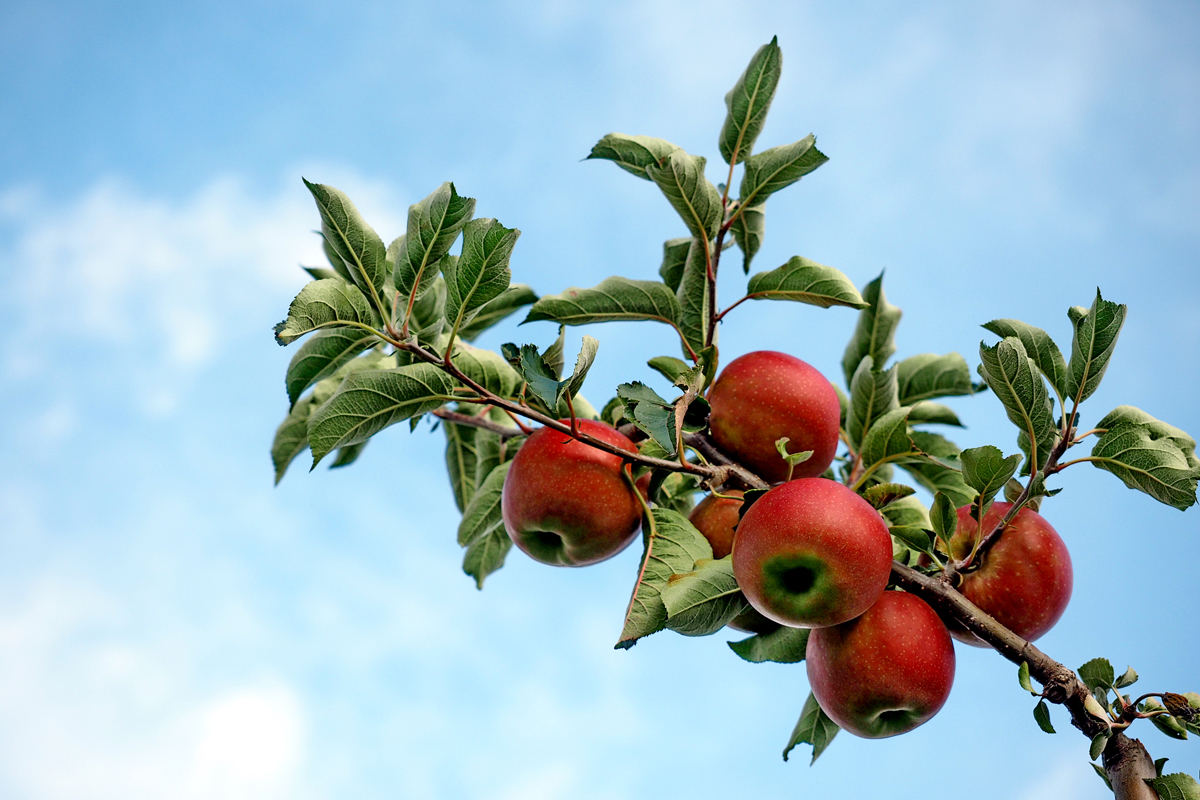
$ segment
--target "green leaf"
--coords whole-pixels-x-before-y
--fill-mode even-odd
[[[984,324],[983,328],[1002,337],[1016,337],[1021,341],[1028,355],[1060,397],[1066,397],[1066,362],[1058,347],[1046,332],[1042,329],[1014,319],[997,319]]]
[[[916,492],[912,487],[896,483],[884,483],[871,486],[860,493],[877,510],[882,509],[896,501],[912,495]]]
[[[482,218],[472,220],[464,225],[462,253],[458,259],[446,258],[439,262],[447,284],[446,317],[453,331],[472,320],[478,310],[489,301],[500,296],[509,286],[511,275],[509,260],[520,231],[506,228],[495,219]]]
[[[493,351],[474,347],[462,342],[458,342],[451,360],[466,376],[494,394],[507,398],[516,396],[522,383],[522,378],[502,356]]]
[[[343,276],[337,270],[317,267],[301,267],[305,272],[309,274],[312,279],[316,280],[336,278],[337,279],[343,279]],[[349,279],[347,275],[345,279]]]
[[[836,305],[861,309],[867,307],[862,297],[847,277],[839,271],[795,255],[776,270],[758,273],[751,277],[747,289],[747,296],[753,299],[782,300],[801,302],[825,308]]]
[[[537,302],[538,297],[529,286],[522,284],[513,284],[498,296],[482,305],[471,320],[460,328],[458,337],[467,341],[472,341],[485,331],[523,307]]]
[[[1112,734],[1108,731],[1097,734],[1092,740],[1089,750],[1089,755],[1092,761],[1095,761],[1103,752],[1108,740]]]
[[[1144,492],[1160,502],[1183,511],[1197,502],[1197,483],[1200,478],[1200,465],[1196,461],[1190,437],[1185,440],[1169,432],[1183,433],[1156,420],[1139,422],[1129,421],[1118,422],[1101,435],[1092,450],[1089,459],[1096,467],[1110,472],[1122,480],[1127,487]]]
[[[1184,773],[1173,773],[1164,776],[1145,780],[1157,792],[1161,800],[1200,800],[1200,784],[1191,775]]]
[[[1117,678],[1113,684],[1113,688],[1118,689],[1125,688],[1137,682],[1138,678],[1136,671],[1130,666],[1121,676]]]
[[[643,179],[650,180],[646,167],[662,163],[672,153],[680,149],[676,145],[658,138],[636,135],[628,135],[614,132],[606,135],[595,145],[585,159],[601,159],[613,161],[619,167]]]
[[[899,407],[895,366],[885,371],[879,371],[874,368],[874,359],[868,355],[862,359],[850,382],[850,407],[847,415],[846,430],[853,447],[857,448],[876,420]]]
[[[906,358],[898,363],[898,386],[900,401],[903,405],[911,405],[923,400],[940,397],[970,395],[974,393],[970,370],[965,360],[960,354],[952,352],[944,355],[922,354]]]
[[[527,344],[520,348],[520,361],[521,373],[528,385],[528,389],[550,409],[556,409],[559,392],[559,384],[558,377],[555,373],[547,364],[535,345]]]
[[[1048,705],[1044,700],[1039,700],[1034,709],[1033,713],[1038,725],[1044,733],[1053,734],[1056,732],[1051,723]]]
[[[581,349],[571,376],[563,382],[559,392],[559,397],[569,397],[574,398],[579,392],[594,360],[598,349],[598,340],[588,335],[583,335],[581,343]]]
[[[1163,773],[1163,769],[1166,762],[1170,759],[1167,757],[1163,757],[1154,761],[1156,772],[1156,777],[1161,777]]]
[[[499,525],[491,530],[487,535],[471,543],[464,554],[463,571],[475,579],[477,589],[482,590],[485,579],[503,566],[506,556],[512,545],[511,539],[503,525]]]
[[[275,326],[275,339],[281,345],[287,345],[307,334],[323,328],[345,326],[349,323],[368,325],[372,322],[370,307],[367,300],[357,288],[339,279],[325,279],[307,283],[290,305],[287,318]]]
[[[534,304],[524,322],[548,320],[571,326],[614,321],[655,320],[674,326],[681,310],[674,293],[666,284],[655,281],[641,281],[620,277],[609,277],[593,288],[570,287],[560,294],[544,296]]]
[[[423,200],[408,207],[407,232],[388,248],[388,254],[394,262],[393,283],[400,297],[399,309],[401,317],[410,297],[420,298],[429,288],[438,274],[438,263],[450,250],[462,229],[473,216],[476,204],[476,199],[458,196],[453,183],[445,182]]]
[[[367,441],[354,444],[342,447],[338,449],[334,460],[330,465],[330,469],[345,467],[355,462],[367,445]]]
[[[700,561],[692,572],[671,576],[660,594],[667,613],[667,627],[675,632],[689,636],[703,636],[715,633],[749,606],[740,590],[732,570],[731,555],[719,560]]]
[[[976,492],[965,483],[960,470],[947,465],[957,464],[960,451],[958,447],[941,435],[923,431],[912,431],[910,435],[917,449],[928,455],[930,459],[917,459],[900,463],[901,467],[912,475],[919,484],[931,492],[941,491],[948,495],[956,507],[967,505],[974,499]]]
[[[693,496],[700,489],[698,477],[677,472],[668,474],[659,487],[654,499],[658,505],[675,510],[683,515],[689,515],[695,505]]]
[[[918,527],[906,525],[894,525],[889,528],[889,533],[910,549],[933,556],[934,552],[934,546],[929,531]]]
[[[921,401],[913,405],[908,420],[910,425],[927,424],[940,424],[965,427],[954,411],[945,405],[928,401]]]
[[[748,274],[751,261],[760,248],[765,235],[765,202],[757,205],[743,208],[733,220],[730,229],[737,244],[743,253],[743,273]]]
[[[286,373],[286,386],[289,400],[293,405],[308,387],[331,375],[373,344],[380,341],[374,334],[357,328],[340,327],[318,330],[301,347],[292,358]]]
[[[667,611],[662,596],[671,575],[692,572],[698,560],[712,558],[711,545],[689,520],[671,509],[656,508],[651,511],[654,523],[652,533],[649,525],[643,525],[644,552],[620,637],[616,649],[627,649],[635,644],[637,640],[663,629],[667,622]]]
[[[692,242],[692,237],[683,237],[667,240],[663,246],[663,258],[659,273],[664,283],[674,292],[678,290],[687,260],[688,252]]]
[[[548,368],[555,379],[560,380],[562,376],[563,369],[565,365],[565,357],[564,353],[565,341],[565,326],[560,325],[557,338],[542,354],[542,358]]]
[[[1001,450],[990,445],[962,450],[960,457],[964,481],[979,493],[978,504],[981,508],[985,508],[1015,474],[1022,460],[1018,453],[1005,458]]]
[[[954,503],[948,495],[940,491],[935,494],[934,501],[930,509],[930,518],[932,529],[937,537],[943,541],[946,553],[952,553],[951,542],[957,530],[958,519]]]
[[[863,359],[869,356],[881,368],[895,351],[894,334],[902,314],[899,308],[888,303],[883,288],[883,273],[879,277],[865,286],[861,295],[867,306],[860,312],[856,327],[844,354],[842,364],[847,387],[851,385],[853,377]]]
[[[390,276],[390,267],[383,242],[373,229],[367,224],[354,205],[345,194],[329,186],[311,183],[302,179],[316,202],[322,221],[322,234],[332,253],[331,257],[341,261],[356,286],[374,303],[381,314],[385,313],[384,308],[385,287]]]
[[[501,514],[501,501],[504,482],[512,461],[508,461],[494,468],[479,486],[463,509],[463,516],[457,531],[457,541],[460,546],[466,547],[486,538],[497,528],[503,530],[503,522]]]
[[[928,511],[918,497],[910,496],[899,499],[884,506],[879,510],[889,525],[912,526],[927,529],[931,528],[931,523]]]
[[[1089,764],[1100,778],[1102,779],[1110,791],[1112,791],[1112,786],[1105,769],[1101,766],[1093,762],[1089,762]]]
[[[444,403],[453,387],[454,381],[437,367],[427,364],[414,364],[409,366],[383,371],[365,370],[349,374],[334,394],[310,419],[308,432],[315,465],[334,449],[366,440],[389,425],[432,411]]]
[[[1075,330],[1070,361],[1068,365],[1065,386],[1067,395],[1081,402],[1091,396],[1100,384],[1110,360],[1126,315],[1127,306],[1103,300],[1098,288],[1096,297],[1090,309],[1082,315],[1071,314]]]
[[[429,288],[414,304],[409,323],[410,333],[415,333],[419,341],[432,346],[446,331],[444,312],[447,289],[444,278],[440,274],[436,274]],[[457,259],[453,256],[445,256],[445,259]],[[438,268],[442,265],[439,261]]]
[[[1112,688],[1115,680],[1114,670],[1110,662],[1103,658],[1096,658],[1087,662],[1078,669],[1078,673],[1082,682],[1091,690],[1095,691],[1097,687],[1108,689]]]
[[[814,696],[810,693],[803,708],[802,713],[783,752],[783,759],[787,762],[789,753],[797,744],[806,743],[813,745],[812,764],[821,755],[840,729],[820,707]]]
[[[911,451],[913,447],[912,440],[908,434],[908,418],[911,407],[901,407],[892,410],[878,417],[870,426],[860,448],[860,454],[863,466],[869,468],[877,463]]]
[[[625,404],[625,417],[662,447],[668,457],[673,457],[676,452],[674,406],[656,393],[653,389],[639,382],[618,385],[618,396]]]
[[[1187,727],[1176,718],[1168,714],[1162,714],[1150,718],[1151,722],[1164,734],[1174,739],[1187,740]],[[1145,713],[1166,710],[1165,706],[1154,698],[1149,698],[1139,706],[1139,710]]]
[[[689,365],[680,359],[667,356],[659,356],[651,359],[647,362],[649,366],[657,371],[673,384],[678,380],[681,375],[690,370]]]
[[[763,203],[770,195],[787,187],[828,161],[827,157],[815,147],[815,136],[811,134],[794,143],[775,147],[745,158],[744,171],[739,193],[742,207],[751,207]]]
[[[980,350],[981,359],[980,372],[985,381],[1003,404],[1009,419],[1023,435],[1019,441],[1030,455],[1030,462],[1037,470],[1042,467],[1054,446],[1058,431],[1044,380],[1027,354],[1021,341],[1015,337],[1007,337],[993,347],[981,343]]]
[[[680,216],[693,236],[705,242],[714,238],[723,213],[721,199],[716,187],[707,180],[704,173],[706,158],[691,155],[678,148],[670,153],[661,160],[661,164],[647,164],[646,173],[659,187]]]
[[[707,276],[706,242],[694,238],[689,249],[684,269],[676,295],[679,305],[679,323],[678,328],[687,346],[691,352],[698,353],[704,348],[711,312],[711,298]]]
[[[314,279],[320,279],[332,277],[339,277],[348,282],[353,284],[354,280],[346,264],[329,243],[322,231],[313,231],[321,237],[322,249],[335,274],[333,275],[324,274],[320,275],[313,274]]]
[[[1096,429],[1107,430],[1126,423],[1142,425],[1148,429],[1155,440],[1168,439],[1179,448],[1190,466],[1200,466],[1200,462],[1195,455],[1196,441],[1182,430],[1155,418],[1134,406],[1122,405],[1110,412],[1096,425]]]
[[[1033,688],[1030,675],[1030,671],[1028,663],[1023,661],[1019,668],[1019,673],[1018,677],[1020,686],[1027,691],[1035,695],[1039,694]]]
[[[810,630],[781,626],[770,633],[758,634],[736,642],[728,642],[728,646],[743,660],[753,663],[773,662],[778,663],[798,663],[804,661]]]
[[[446,464],[456,505],[462,513],[475,493],[476,483],[477,447],[475,438],[476,428],[444,421],[442,427],[447,440],[445,455]]]
[[[278,485],[291,462],[308,447],[308,419],[316,405],[310,397],[295,404],[276,431],[271,450],[271,455],[275,473],[275,484]]]
[[[758,49],[735,85],[726,96],[727,115],[719,138],[719,148],[724,161],[732,165],[744,160],[750,154],[764,123],[781,74],[782,64],[782,53],[777,43],[777,37],[773,37],[772,41]]]

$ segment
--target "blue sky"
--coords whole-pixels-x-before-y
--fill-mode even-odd
[[[282,375],[289,356],[269,334],[305,278],[295,265],[320,263],[316,214],[299,176],[344,188],[387,241],[400,232],[405,208],[447,179],[479,200],[478,211],[524,231],[513,258],[514,276],[546,294],[616,275],[652,277],[663,241],[683,230],[654,186],[581,156],[607,131],[658,135],[715,161],[723,98],[754,49],[777,34],[784,51],[784,75],[760,147],[816,134],[831,163],[771,201],[761,269],[798,254],[840,268],[861,286],[886,268],[889,298],[905,310],[898,355],[959,350],[974,366],[985,320],[1016,316],[1068,343],[1067,306],[1089,303],[1097,286],[1130,310],[1108,378],[1085,408],[1090,421],[1124,402],[1199,434],[1200,312],[1200,11],[1194,3],[529,3],[408,4],[8,2],[0,9],[0,313],[7,324],[0,359],[0,795],[10,798],[634,798],[689,795],[958,797],[957,773],[978,798],[1103,798],[1083,741],[1055,711],[1056,737],[1037,731],[1011,665],[988,653],[960,647],[956,687],[941,715],[908,736],[873,743],[841,735],[815,766],[778,758],[807,692],[803,668],[741,663],[723,641],[656,635],[627,652],[612,651],[639,555],[632,550],[588,570],[550,570],[515,554],[480,593],[462,572],[440,434],[387,430],[348,470],[295,471],[273,489],[267,447],[286,406]],[[1076,593],[1063,621],[1038,644],[1071,667],[1100,654],[1139,670],[1145,690],[1200,691],[1194,630],[1200,513],[1169,510],[1084,464],[1061,475],[1067,490],[1043,509],[1073,552]],[[721,334],[724,359],[762,347],[788,350],[835,378],[853,313],[763,302],[733,311]],[[651,378],[645,359],[675,350],[665,329],[624,324],[586,330],[602,343],[585,391],[602,403],[620,381]],[[954,401],[968,428],[956,437],[963,446],[993,443],[1015,453],[1015,437],[993,396]],[[1174,769],[1200,769],[1195,742],[1171,742],[1147,726],[1142,739]],[[498,328],[484,343],[552,340],[550,324]],[[737,297],[745,279],[733,268],[721,278],[722,297]]]

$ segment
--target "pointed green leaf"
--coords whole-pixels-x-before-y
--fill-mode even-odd
[[[794,143],[775,147],[745,158],[744,171],[739,194],[742,207],[751,207],[763,203],[770,195],[787,187],[828,161],[827,157],[815,147],[815,136],[811,134]]]
[[[643,179],[651,180],[647,173],[647,167],[661,163],[672,153],[680,149],[675,145],[662,139],[638,135],[628,135],[614,132],[606,135],[595,145],[585,159],[601,159],[613,161],[619,167]]]
[[[474,541],[468,546],[464,555],[463,571],[475,579],[477,589],[482,590],[485,579],[503,566],[507,554],[513,545],[503,524],[493,528],[483,537]]]
[[[694,237],[707,241],[714,239],[723,214],[720,194],[704,175],[706,158],[691,155],[682,150],[675,150],[662,159],[661,164],[648,164],[645,172],[659,187],[680,216]]]
[[[581,349],[571,376],[561,384],[559,391],[559,398],[568,397],[574,398],[580,391],[597,353],[598,349],[598,340],[588,335],[583,335],[581,343]]]
[[[309,438],[315,465],[334,449],[366,440],[388,426],[435,409],[445,402],[455,382],[437,367],[427,364],[416,364],[384,371],[365,370],[349,374],[334,394],[309,420]]]
[[[1103,780],[1107,788],[1112,792],[1112,786],[1105,769],[1101,766],[1093,762],[1089,762],[1089,764],[1097,775]]]
[[[894,525],[889,528],[889,533],[908,548],[931,556],[935,554],[934,544],[929,531],[919,527],[908,525]]]
[[[1034,364],[1028,357],[1021,341],[1015,337],[1007,337],[991,348],[981,342],[980,351],[981,359],[980,372],[985,381],[1005,407],[1007,416],[1023,435],[1018,441],[1030,452],[1030,461],[1038,470],[1044,464],[1054,445],[1058,432],[1045,382]]]
[[[528,385],[528,389],[550,409],[555,409],[557,405],[559,385],[558,378],[547,364],[535,345],[528,344],[521,346],[520,355],[521,373]]]
[[[464,507],[462,519],[458,528],[457,539],[459,546],[467,547],[485,538],[497,528],[504,529],[501,513],[501,501],[504,482],[512,462],[508,461],[494,468],[479,486]]]
[[[789,753],[797,744],[806,743],[813,745],[812,764],[821,755],[840,729],[820,707],[814,696],[810,693],[803,708],[802,713],[783,752],[783,759],[787,762]]]
[[[1075,329],[1071,358],[1067,368],[1066,383],[1067,395],[1081,402],[1092,395],[1101,382],[1113,352],[1126,315],[1127,306],[1103,300],[1099,290],[1090,309],[1083,315],[1072,315]]]
[[[912,475],[919,484],[931,492],[941,491],[948,495],[956,507],[967,505],[974,499],[976,492],[965,483],[960,470],[947,466],[947,462],[957,462],[959,451],[958,447],[941,435],[922,431],[914,431],[910,434],[915,446],[921,451],[929,455],[933,460],[922,459],[901,463],[901,467]]]
[[[1048,705],[1044,700],[1040,700],[1035,707],[1033,713],[1038,725],[1044,733],[1053,734],[1056,732],[1051,723]]]
[[[313,231],[321,237],[322,249],[332,268],[334,275],[323,274],[319,275],[313,274],[314,279],[320,279],[332,277],[339,277],[348,282],[353,284],[354,280],[346,264],[329,243],[322,231]]]
[[[922,354],[906,358],[898,363],[898,381],[900,402],[905,405],[911,405],[921,401],[940,397],[970,395],[974,393],[970,370],[964,358],[959,353],[949,353],[944,355]]]
[[[734,219],[730,227],[735,241],[743,253],[743,272],[748,275],[751,261],[760,248],[765,235],[765,202],[754,206],[743,208]]]
[[[862,496],[877,510],[885,508],[892,503],[914,494],[916,490],[911,487],[896,483],[883,483],[869,487],[861,492]]]
[[[679,306],[678,328],[685,342],[694,353],[698,353],[704,348],[711,312],[711,301],[707,272],[706,243],[699,239],[693,239],[687,257],[677,294]]]
[[[651,359],[647,362],[649,366],[657,371],[673,384],[674,384],[679,377],[690,369],[689,365],[680,359],[667,356],[659,356]]]
[[[728,642],[728,646],[742,659],[752,663],[772,662],[777,663],[799,663],[805,660],[806,647],[810,632],[808,629],[803,629],[781,626],[770,633],[758,634],[736,642]]]
[[[1168,714],[1159,714],[1149,719],[1159,731],[1172,738],[1180,740],[1186,740],[1188,735],[1187,727],[1176,718]],[[1139,710],[1144,713],[1148,713],[1167,710],[1164,705],[1154,698],[1149,698],[1139,706]]]
[[[845,351],[842,363],[846,383],[849,387],[853,377],[863,358],[870,356],[878,367],[882,368],[895,351],[894,334],[902,314],[899,308],[888,303],[883,288],[883,273],[879,277],[865,286],[861,295],[867,306],[860,312],[855,330]]]
[[[986,506],[1014,475],[1022,460],[1018,453],[1005,458],[1001,450],[990,445],[962,450],[960,457],[964,481],[980,494],[979,505]]]
[[[752,152],[753,146],[762,129],[781,74],[782,62],[782,53],[777,43],[777,36],[760,48],[751,59],[746,69],[725,98],[727,114],[719,139],[719,149],[726,163],[735,164],[743,160]]]
[[[1058,347],[1046,332],[1042,329],[1014,319],[996,319],[981,326],[1003,338],[1012,336],[1018,338],[1024,346],[1027,353],[1061,398],[1066,396],[1066,363],[1062,354]]]
[[[1121,676],[1117,678],[1113,685],[1114,689],[1120,689],[1125,688],[1137,682],[1139,676],[1134,669],[1130,666]]]
[[[522,284],[513,284],[498,296],[482,305],[471,320],[460,328],[458,337],[471,342],[486,330],[497,324],[521,308],[537,302],[539,297],[529,286]]]
[[[868,355],[862,359],[850,382],[850,405],[847,417],[846,429],[852,445],[857,448],[876,420],[899,407],[895,366],[883,372],[874,369],[874,359]]]
[[[1189,438],[1181,443],[1181,437],[1173,437],[1167,430],[1183,433],[1154,419],[1148,422],[1119,422],[1102,434],[1091,451],[1090,460],[1096,467],[1110,472],[1122,480],[1128,488],[1140,490],[1166,505],[1185,510],[1197,502],[1197,485],[1200,473]]]
[[[795,256],[779,268],[766,272],[758,273],[751,277],[747,289],[747,296],[753,299],[786,300],[805,303],[825,308],[836,305],[862,309],[867,305],[857,290],[847,277],[837,269],[825,266],[801,257]]]
[[[275,473],[275,484],[278,485],[291,462],[308,447],[308,419],[315,406],[310,396],[295,404],[277,429],[271,449],[271,455]]]
[[[663,246],[663,259],[659,269],[659,273],[664,283],[674,292],[678,290],[686,263],[688,252],[692,242],[692,237],[684,237],[667,240]]]
[[[453,331],[472,320],[478,310],[489,301],[501,295],[509,286],[511,275],[509,260],[520,231],[506,228],[495,219],[482,218],[472,220],[464,225],[462,254],[457,260],[445,259],[439,262],[447,284],[446,317]]]
[[[564,346],[565,348],[565,326],[560,325],[556,340],[542,353],[542,358],[552,375],[558,380],[562,379],[562,374],[565,363]]]
[[[1192,437],[1182,430],[1155,418],[1134,406],[1122,405],[1107,414],[1095,427],[1101,430],[1109,430],[1126,423],[1140,425],[1148,430],[1153,440],[1169,440],[1180,449],[1189,465],[1195,467],[1200,465],[1200,460],[1197,460],[1195,453],[1196,442]]]
[[[935,495],[934,501],[930,509],[930,520],[934,534],[942,541],[946,552],[951,553],[951,542],[957,530],[958,519],[955,506],[951,498],[943,492],[939,491]]]
[[[731,555],[722,559],[701,561],[694,571],[671,577],[661,595],[668,617],[666,624],[669,629],[686,636],[703,636],[715,633],[749,606],[740,590],[732,570]]]
[[[1018,677],[1020,686],[1024,689],[1032,694],[1037,695],[1032,685],[1030,673],[1030,669],[1028,663],[1023,661],[1019,668],[1019,673]]]
[[[394,286],[400,296],[400,311],[401,316],[409,298],[414,295],[418,298],[426,292],[438,274],[437,264],[450,250],[462,229],[473,215],[476,203],[475,199],[458,196],[453,183],[447,181],[421,201],[409,207],[406,234],[387,249],[394,262]]]
[[[921,401],[913,405],[908,420],[910,425],[927,424],[941,424],[959,427],[965,427],[954,411],[945,405],[928,401]]]
[[[897,525],[910,526],[929,529],[931,525],[928,511],[923,504],[917,497],[909,496],[894,501],[880,508],[881,513],[889,525]]]
[[[442,427],[447,441],[445,455],[446,464],[456,505],[462,513],[475,493],[476,479],[477,445],[475,439],[476,428],[447,421],[443,421]]]
[[[383,312],[384,287],[389,281],[390,266],[386,258],[386,249],[381,239],[362,217],[354,205],[345,194],[335,188],[303,181],[315,200],[322,220],[322,234],[336,258],[343,262],[355,285]]]
[[[316,382],[328,377],[373,344],[381,341],[374,334],[358,328],[341,327],[318,330],[305,342],[292,358],[286,373],[286,385],[289,401],[294,404],[305,390]]]
[[[862,464],[868,468],[877,463],[912,450],[913,444],[908,432],[908,418],[911,407],[903,406],[879,416],[871,425],[862,443],[860,450]]]
[[[523,382],[522,378],[503,357],[493,351],[474,347],[465,343],[458,342],[451,360],[465,375],[492,393],[506,398],[515,396]]]
[[[306,273],[308,273],[312,279],[316,280],[336,278],[340,280],[344,278],[337,270],[317,267],[302,267]]]
[[[368,301],[356,287],[339,279],[325,279],[307,283],[290,305],[287,318],[275,326],[275,339],[281,345],[287,345],[307,334],[328,327],[344,327],[349,323],[368,325],[372,322]]]
[[[329,469],[339,468],[348,466],[356,461],[366,446],[368,442],[360,442],[358,443],[344,446],[338,449],[334,460],[330,465]]]
[[[545,320],[554,321],[567,325],[583,325],[598,322],[619,321],[652,320],[674,325],[679,315],[679,304],[673,291],[663,283],[655,281],[641,281],[620,277],[610,277],[595,287],[586,289],[571,287],[559,294],[544,296],[533,305],[524,322]]]
[[[1112,688],[1115,681],[1115,672],[1110,662],[1104,658],[1096,658],[1087,662],[1078,669],[1078,673],[1082,682],[1091,690],[1095,691],[1097,687],[1107,689]]]
[[[1200,783],[1188,773],[1174,773],[1146,780],[1162,800],[1200,800]]]

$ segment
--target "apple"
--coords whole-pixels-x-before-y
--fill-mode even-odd
[[[622,458],[584,443],[553,428],[545,427],[535,430],[517,452],[505,480],[501,501],[502,518],[509,536],[519,549],[541,563],[562,566],[583,566],[603,561],[622,551],[635,539],[641,525],[642,507],[621,471],[629,469]],[[581,432],[627,451],[637,452],[633,442],[615,429],[600,421],[578,420]]]
[[[955,672],[955,656],[952,640],[942,620],[931,607],[915,595],[887,590],[863,615],[839,625],[813,630],[807,642],[806,661],[810,687],[821,709],[842,728],[863,738],[883,738],[907,732],[929,720],[942,708],[950,692]]]
[[[969,600],[1010,630],[1028,641],[1034,641],[1052,628],[1064,613],[1071,597],[1073,585],[1073,567],[1065,542],[1040,514],[1024,506],[982,556],[978,569],[963,574],[959,590]],[[985,535],[995,527],[1012,506],[1006,502],[994,502],[984,517],[981,526],[970,514],[970,505],[959,508],[956,534],[950,542],[956,558],[966,558],[978,535]],[[951,634],[965,643],[981,647],[988,646],[965,629],[952,625]]]
[[[892,561],[892,541],[881,515],[868,502],[841,483],[822,478],[803,478],[772,487],[743,514],[733,545],[732,560],[735,578],[751,605],[766,617],[786,626],[812,628],[835,625],[859,616],[876,602],[888,582]]]
[[[795,466],[792,479],[819,476],[832,464],[839,441],[840,407],[836,391],[821,373],[800,359],[776,351],[755,351],[736,358],[724,368],[708,392],[707,398],[711,407],[709,427],[717,447],[741,464],[772,484],[787,480],[789,467],[776,449],[776,440],[789,437],[788,452],[814,451],[809,459]]]
[[[689,516],[690,521],[707,539],[713,550],[713,558],[718,560],[727,557],[732,551],[735,529],[739,521],[739,511],[742,505],[743,492],[739,490],[726,490],[721,493],[724,498],[711,493],[698,503]]]

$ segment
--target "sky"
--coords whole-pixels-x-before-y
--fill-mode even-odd
[[[1200,9],[1193,2],[815,3],[798,2],[244,3],[166,4],[5,0],[0,18],[0,320],[0,796],[17,800],[184,798],[570,798],[886,796],[956,797],[1083,800],[1107,795],[1087,762],[1087,743],[1055,708],[1055,737],[1038,731],[1012,665],[989,652],[959,646],[955,687],[943,712],[912,734],[876,742],[840,735],[812,768],[805,747],[779,758],[808,692],[803,666],[745,664],[726,647],[726,634],[694,639],[659,633],[626,652],[613,650],[638,563],[637,547],[587,570],[549,569],[515,553],[480,593],[463,573],[440,431],[388,429],[346,470],[294,470],[275,488],[267,448],[287,406],[282,377],[290,355],[270,334],[306,278],[297,265],[319,265],[318,216],[300,176],[346,190],[386,242],[401,232],[406,208],[447,179],[478,201],[477,212],[524,231],[512,258],[513,277],[545,295],[614,275],[654,278],[663,241],[684,231],[658,190],[607,163],[580,160],[609,131],[659,136],[710,159],[709,179],[724,180],[716,145],[727,92],[756,48],[778,34],[785,67],[760,148],[815,134],[830,163],[770,201],[761,270],[800,255],[841,269],[860,287],[886,269],[888,299],[904,309],[897,354],[960,351],[974,367],[986,320],[1021,318],[1069,344],[1067,308],[1103,295],[1130,308],[1106,381],[1084,408],[1084,422],[1129,403],[1196,435],[1200,430]],[[1072,605],[1038,647],[1072,668],[1098,655],[1139,671],[1142,691],[1198,691],[1200,512],[1169,509],[1085,464],[1060,474],[1065,491],[1042,508],[1070,548],[1076,573]],[[796,354],[835,380],[853,312],[766,302],[741,305],[722,326],[722,358],[768,347]],[[601,346],[584,391],[601,405],[624,380],[655,380],[644,361],[676,349],[666,328],[625,323],[569,331],[568,350],[588,332]],[[1016,452],[1015,434],[992,395],[950,401],[968,427],[955,440]],[[1170,770],[1200,770],[1196,741],[1173,742],[1143,723],[1136,733]],[[554,326],[509,321],[480,341],[550,343]],[[746,279],[732,266],[721,275],[720,297],[739,297]]]

